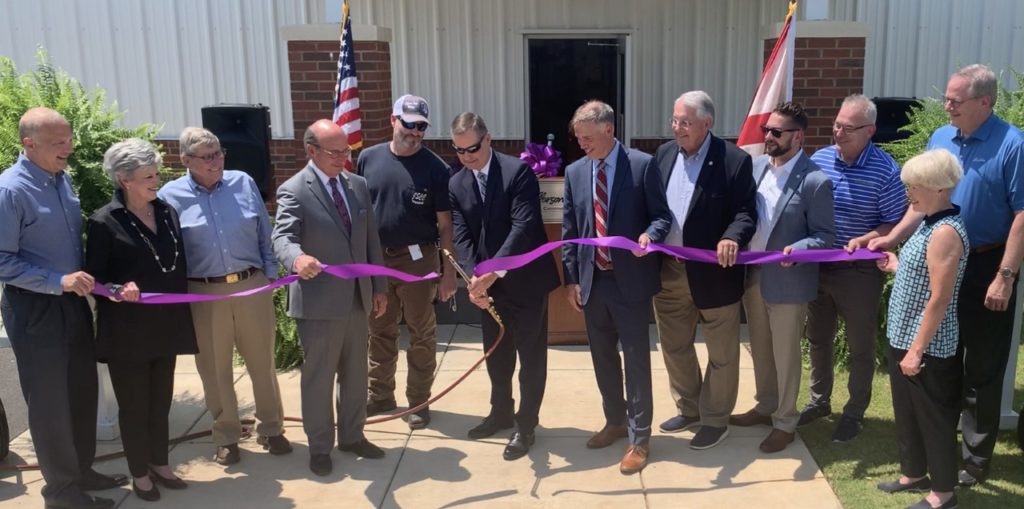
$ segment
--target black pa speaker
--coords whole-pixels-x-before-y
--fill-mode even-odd
[[[225,169],[244,171],[254,179],[264,200],[268,199],[272,192],[272,171],[270,151],[271,129],[269,108],[261,104],[220,104],[202,108],[202,126],[218,136],[222,148],[226,150]]]

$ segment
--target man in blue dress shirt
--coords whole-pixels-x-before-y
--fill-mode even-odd
[[[187,174],[169,183],[160,190],[159,196],[177,210],[181,224],[191,293],[226,295],[259,287],[278,277],[278,266],[272,250],[269,216],[254,180],[242,171],[225,170],[225,152],[216,136],[204,128],[186,127],[180,136],[179,145],[182,161],[188,169]],[[206,404],[214,420],[212,430],[216,451],[213,460],[224,466],[240,462],[239,442],[242,432],[234,386],[233,354],[236,347],[245,364],[252,383],[256,410],[258,443],[272,454],[287,454],[293,449],[283,434],[283,409],[274,363],[275,319],[271,292],[262,292],[244,297],[192,303],[192,314],[199,348],[196,363],[204,388]]]
[[[24,149],[15,164],[0,174],[0,283],[4,284],[0,310],[15,355],[23,394],[27,402],[29,429],[45,483],[42,492],[47,508],[113,508],[113,500],[85,495],[83,491],[108,489],[128,483],[126,475],[106,476],[92,470],[95,448],[98,388],[91,312],[84,296],[91,293],[95,282],[92,276],[82,271],[81,208],[65,169],[73,149],[73,133],[67,120],[54,110],[33,107],[20,118],[19,133]]]

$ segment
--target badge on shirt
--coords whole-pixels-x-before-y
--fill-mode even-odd
[[[408,249],[411,259],[414,261],[421,259],[423,256],[420,246],[416,244],[408,245]]]
[[[414,191],[412,195],[412,203],[415,205],[424,205],[426,201],[428,194],[426,191]]]

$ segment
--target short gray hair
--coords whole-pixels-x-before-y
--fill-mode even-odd
[[[479,137],[483,137],[489,132],[483,118],[472,112],[463,112],[454,118],[451,125],[452,135],[461,135],[471,130]]]
[[[195,155],[194,151],[197,147],[206,146],[220,146],[220,141],[218,137],[210,131],[204,128],[198,127],[186,127],[181,133],[179,140],[179,150],[182,155]]]
[[[713,124],[715,117],[715,110],[713,102],[709,94],[701,90],[696,90],[683,93],[676,99],[676,103],[681,103],[688,107],[692,108],[697,112],[697,116],[702,119],[711,119]]]
[[[615,122],[615,113],[611,106],[599,100],[590,100],[581,105],[575,112],[570,123],[570,127],[573,128],[580,123],[587,122],[602,124],[610,124],[614,126]]]
[[[962,77],[968,81],[968,93],[971,98],[976,98],[986,96],[990,97],[992,106],[995,106],[998,93],[996,75],[989,67],[983,64],[972,64],[958,70],[952,75]]]
[[[959,159],[946,149],[934,149],[922,153],[908,160],[902,168],[900,177],[904,184],[911,186],[921,186],[934,189],[950,189],[955,187],[963,175],[963,171]]]
[[[870,124],[875,124],[877,119],[877,107],[871,99],[862,94],[852,94],[844,99],[841,107],[845,107],[849,105],[853,105],[860,106],[863,110],[865,116]]]
[[[115,189],[122,189],[118,178],[128,178],[138,169],[151,166],[159,166],[163,161],[156,147],[149,142],[138,138],[131,138],[114,144],[104,153],[103,168],[110,179]]]

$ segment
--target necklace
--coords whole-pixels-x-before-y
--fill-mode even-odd
[[[176,263],[179,257],[178,240],[173,230],[165,217],[163,222],[171,236],[174,246],[174,256],[170,268],[165,268],[155,247],[145,234],[141,230],[137,225],[134,219],[129,217],[129,222],[148,247],[161,271],[165,273],[173,272],[176,268]]]

